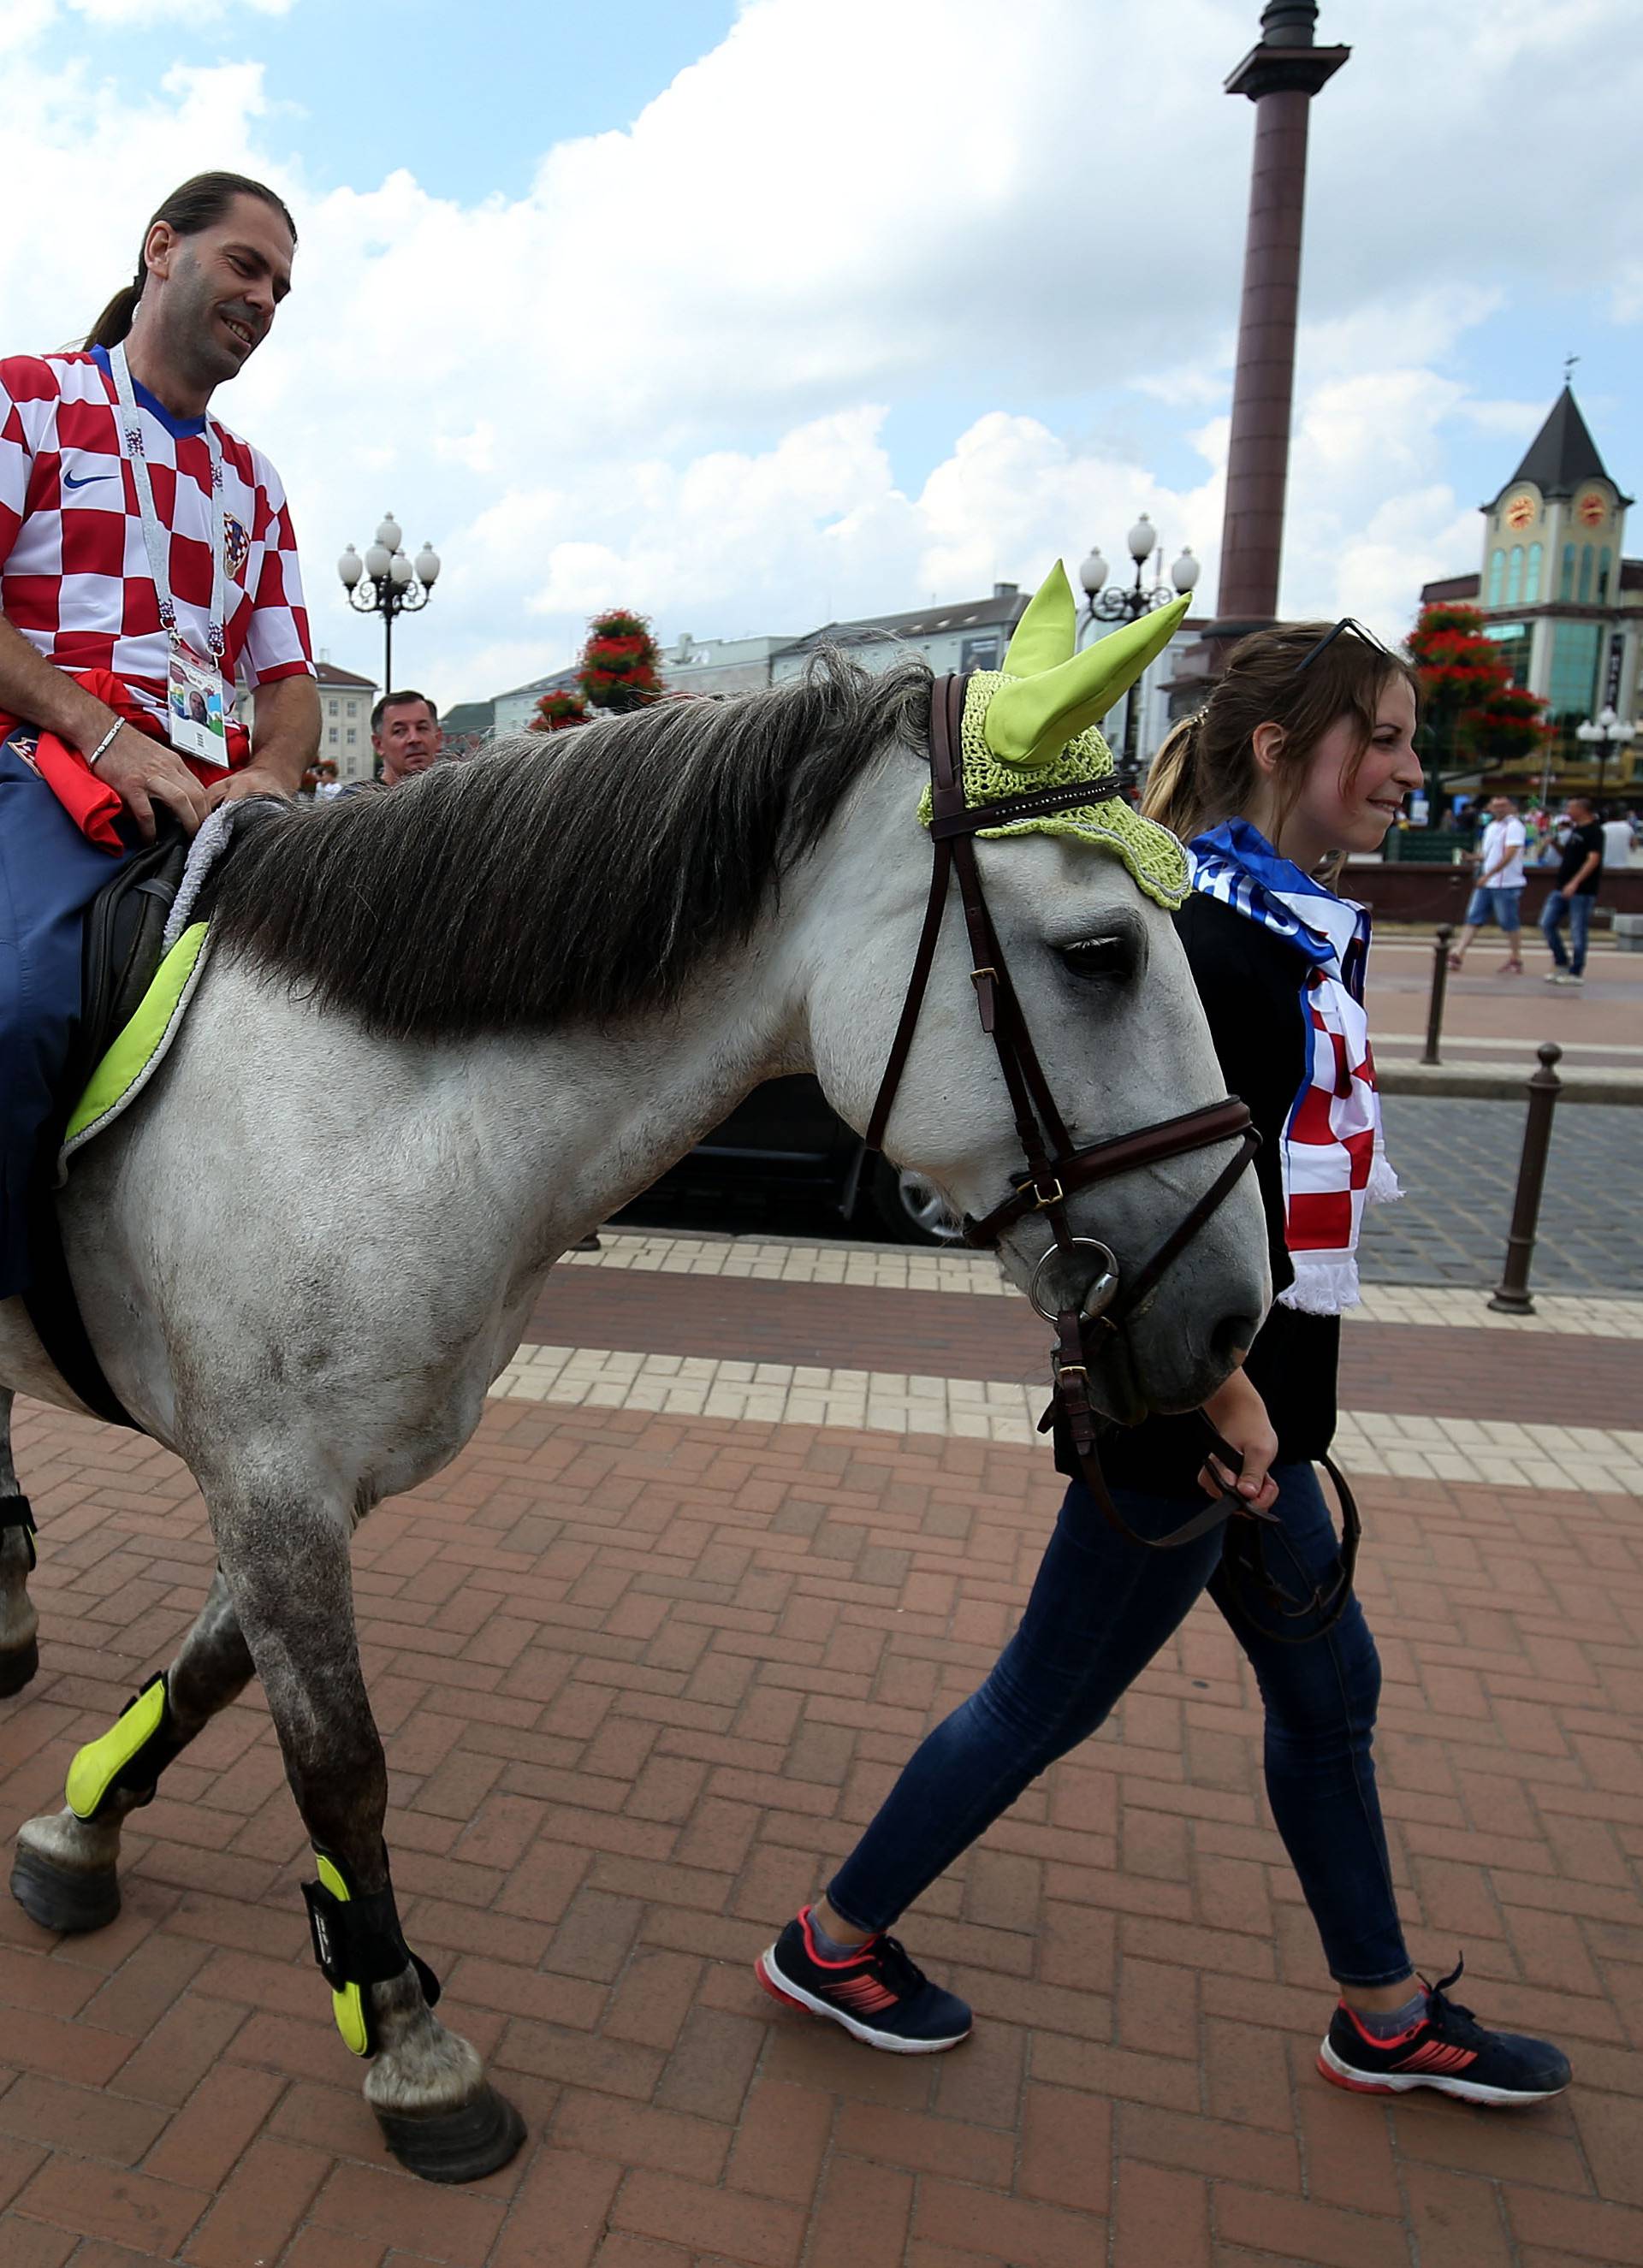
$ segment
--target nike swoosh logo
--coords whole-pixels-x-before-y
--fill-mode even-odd
[[[72,489],[77,489],[95,482],[113,477],[112,473],[77,476],[65,472],[63,475],[63,486]]]

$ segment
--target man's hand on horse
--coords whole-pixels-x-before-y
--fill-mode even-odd
[[[97,775],[115,790],[146,843],[154,841],[156,830],[154,806],[157,803],[170,810],[190,837],[197,829],[210,809],[208,792],[171,748],[129,725],[122,729],[97,765]]]
[[[203,791],[208,809],[214,809],[224,802],[250,796],[275,796],[290,800],[294,790],[284,770],[262,766],[254,761],[246,768],[216,780]]]

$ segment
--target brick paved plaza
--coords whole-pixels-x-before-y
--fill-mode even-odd
[[[1388,1669],[1380,1754],[1397,1870],[1419,1959],[1433,1974],[1466,1950],[1469,1998],[1494,2021],[1555,2035],[1577,2066],[1567,2098],[1515,2116],[1343,2095],[1312,2069],[1330,1996],[1308,1920],[1264,1810],[1252,1684],[1212,1609],[1200,1608],[1101,1737],[1055,1770],[908,1918],[913,1949],[977,2007],[976,2036],[947,2057],[892,2059],[777,2007],[755,1984],[750,1960],[851,1839],[918,1734],[987,1668],[1020,1602],[1058,1493],[1046,1454],[1027,1444],[1042,1351],[1029,1311],[969,1257],[622,1236],[558,1272],[474,1445],[445,1476],[372,1514],[355,1552],[366,1664],[394,1776],[390,1835],[407,1933],[446,1978],[445,2011],[484,2051],[532,2128],[519,2160],[473,2190],[433,2189],[387,2161],[313,1966],[298,1891],[307,1854],[260,1697],[214,1725],[128,1830],[125,1914],[104,1934],[56,1942],[0,1904],[0,2263],[5,2268],[119,2268],[157,2258],[218,2268],[1192,2268],[1568,2267],[1643,2259],[1640,1675],[1643,1307],[1623,1300],[1551,1300],[1529,1325],[1492,1319],[1471,1293],[1378,1290],[1346,1332],[1344,1444],[1369,1524],[1362,1583]],[[0,1712],[4,1829],[58,1800],[68,1756],[167,1654],[198,1602],[213,1557],[198,1499],[177,1463],[151,1445],[23,1403],[18,1459],[41,1518],[41,1676]]]

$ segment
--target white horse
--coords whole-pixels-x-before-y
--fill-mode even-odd
[[[66,1248],[91,1341],[125,1407],[192,1469],[207,1505],[220,1563],[205,1606],[166,1673],[70,1769],[70,1808],[21,1827],[13,1888],[33,1918],[54,1928],[93,1927],[117,1911],[120,1822],[210,1715],[260,1676],[321,1880],[310,1902],[340,2029],[370,2064],[364,2088],[394,2151],[423,2174],[467,2179],[503,2162],[523,2132],[469,2045],[431,2013],[432,1978],[406,1951],[387,1873],[385,1759],[362,1678],[350,1605],[350,1536],[369,1508],[438,1472],[471,1436],[557,1256],[656,1178],[762,1079],[813,1069],[838,1113],[865,1127],[913,959],[930,873],[929,838],[916,819],[932,678],[914,662],[874,679],[836,661],[813,680],[724,703],[677,703],[313,809],[269,810],[229,860],[205,971],[174,1047],[141,1106],[78,1155],[60,1204]],[[1169,917],[1137,891],[1120,860],[1041,833],[978,846],[991,915],[1055,1096],[1075,1138],[1093,1142],[1214,1101],[1223,1091],[1205,1020]],[[1269,1298],[1258,1196],[1247,1176],[1094,1369],[1094,1400],[1124,1416],[1200,1403],[1251,1336]],[[1020,1154],[1002,1077],[977,1021],[961,920],[951,905],[886,1149],[977,1215],[1006,1194]],[[1069,1201],[1072,1225],[1135,1264],[1214,1179],[1225,1148],[1140,1169]],[[35,1657],[26,1534],[0,1528],[0,1692],[24,1682]],[[15,1300],[0,1304],[0,1380],[50,1403],[77,1409]],[[1025,1284],[1047,1241],[1032,1215],[1005,1239],[1004,1264]],[[0,1391],[0,1497],[17,1489]]]

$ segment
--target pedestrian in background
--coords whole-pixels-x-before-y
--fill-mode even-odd
[[[444,746],[436,705],[417,691],[389,691],[377,703],[371,714],[372,741],[384,784],[393,784],[427,770],[438,761]]]
[[[1465,954],[1479,931],[1492,917],[1500,928],[1509,954],[1499,973],[1521,976],[1521,893],[1526,884],[1525,857],[1527,833],[1514,798],[1499,793],[1488,804],[1490,816],[1477,858],[1477,877],[1459,940],[1449,957],[1449,969],[1460,972]]]
[[[1567,831],[1564,838],[1558,873],[1541,914],[1541,928],[1555,964],[1545,978],[1553,984],[1570,985],[1583,983],[1591,917],[1597,894],[1604,850],[1603,831],[1590,798],[1572,795],[1567,800]],[[1570,952],[1566,954],[1560,931],[1566,917],[1570,932]]]
[[[1612,806],[1609,816],[1602,823],[1603,852],[1602,867],[1603,871],[1624,870],[1629,866],[1635,839],[1635,828],[1630,817],[1617,806]]]

